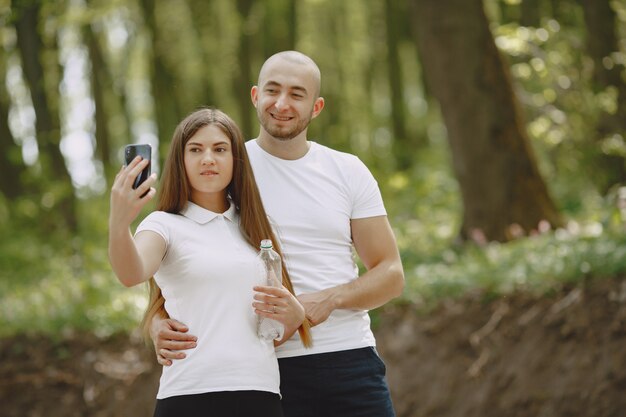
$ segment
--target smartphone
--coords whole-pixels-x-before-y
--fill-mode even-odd
[[[125,147],[124,155],[125,159],[125,164],[127,165],[138,155],[147,160],[151,161],[151,154],[152,156],[151,146],[148,144],[130,144]],[[135,189],[145,181],[150,176],[151,172],[151,163],[149,163],[141,172],[135,179],[134,183],[132,188]]]

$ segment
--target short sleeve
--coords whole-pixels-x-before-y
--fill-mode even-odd
[[[166,244],[166,248],[170,246],[170,238],[171,234],[168,225],[167,218],[169,215],[168,213],[157,211],[149,214],[138,226],[135,232],[135,236],[142,231],[151,231],[156,233],[160,235],[164,240]]]
[[[353,206],[351,215],[351,219],[355,219],[387,215],[386,211],[380,190],[376,180],[370,171],[358,157],[354,156],[351,160],[351,177],[350,181],[351,185],[351,191]]]

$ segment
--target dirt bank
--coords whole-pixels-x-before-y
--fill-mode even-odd
[[[621,417],[626,415],[626,281],[622,279],[592,281],[580,286],[560,290],[549,296],[537,297],[520,293],[485,302],[477,295],[443,303],[429,315],[418,315],[411,306],[393,306],[382,311],[377,333],[379,351],[385,359],[398,417],[475,417],[502,416],[511,417],[572,416]],[[92,335],[73,335],[56,342],[47,338],[20,336],[0,341],[0,417],[124,417],[151,416],[159,372],[150,351],[138,340],[123,334],[102,340]]]

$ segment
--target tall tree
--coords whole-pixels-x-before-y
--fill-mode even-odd
[[[521,11],[521,15],[520,22],[522,26],[526,26],[539,27],[541,22],[540,4],[540,0],[525,0],[520,3]]]
[[[9,127],[9,117],[10,99],[5,86],[6,66],[6,53],[3,48],[0,48],[0,159],[0,192],[5,195],[8,199],[13,199],[23,194],[25,188],[24,187],[21,180],[26,168],[21,155],[21,149],[16,143],[12,133]]]
[[[111,159],[111,147],[112,149],[110,130],[108,124],[109,117],[107,111],[105,95],[107,91],[111,91],[113,87],[113,83],[106,70],[106,63],[96,34],[95,34],[91,25],[87,24],[83,29],[86,44],[88,48],[91,65],[91,88],[95,106],[95,123],[96,151],[102,163],[105,177],[107,181],[112,179],[115,171]]]
[[[602,151],[601,146],[602,141],[608,136],[617,133],[626,136],[626,83],[622,77],[626,68],[623,63],[613,57],[619,50],[616,34],[616,15],[609,2],[593,0],[581,0],[587,32],[587,54],[593,59],[593,90],[597,93],[613,88],[617,94],[615,111],[611,113],[607,112],[602,112],[597,128],[597,134],[595,146],[594,145],[598,168],[596,177],[600,190],[605,193],[615,184],[626,183],[626,159],[620,155],[612,155]]]
[[[150,69],[151,88],[155,109],[155,117],[158,131],[159,145],[159,155],[162,162],[167,154],[169,147],[169,141],[174,128],[182,117],[182,113],[176,96],[174,91],[175,82],[175,78],[168,69],[164,60],[160,34],[156,20],[156,0],[141,0],[140,3],[149,37],[151,50]],[[161,162],[158,166],[162,166]]]
[[[77,231],[77,224],[76,205],[71,178],[60,149],[61,132],[58,108],[55,108],[52,94],[48,95],[46,88],[46,77],[50,76],[44,69],[43,56],[44,46],[41,34],[40,10],[42,4],[41,0],[15,0],[12,5],[12,9],[23,71],[30,90],[31,98],[36,117],[36,130],[39,149],[39,157],[44,173],[52,179],[56,193],[58,212],[70,232]],[[57,56],[57,51],[51,49],[46,52],[55,57]],[[50,62],[57,63],[59,59],[51,59]]]
[[[211,60],[207,51],[205,39],[212,40],[212,36],[206,32],[211,25],[211,20],[212,8],[215,7],[214,2],[205,0],[195,0],[190,3],[190,8],[192,9],[191,18],[193,26],[192,29],[199,42],[199,49],[197,53],[201,56],[201,60],[206,67]],[[204,77],[199,81],[202,92],[200,102],[203,105],[211,104],[215,103],[215,92],[212,83],[212,72],[207,70]]]
[[[263,57],[268,57],[277,52],[284,50],[292,50],[296,49],[297,33],[297,0],[278,0],[280,1],[263,2],[264,9],[262,31],[263,29]]]
[[[403,170],[407,169],[412,163],[411,153],[406,130],[405,119],[404,89],[403,76],[401,68],[399,49],[400,36],[399,35],[400,17],[398,11],[397,0],[385,0],[386,31],[387,39],[387,50],[388,78],[391,95],[391,117],[393,129],[393,151],[398,169]]]
[[[537,228],[540,222],[547,221],[553,226],[561,226],[560,216],[539,173],[522,118],[521,111],[513,91],[509,73],[495,44],[481,0],[413,0],[413,19],[418,31],[418,47],[426,80],[434,96],[440,103],[450,145],[454,171],[460,186],[464,210],[460,234],[462,238],[471,238],[504,241],[511,239],[519,229],[529,232]]]
[[[238,71],[237,76],[233,79],[234,83],[233,89],[236,95],[238,104],[240,111],[240,127],[245,137],[252,137],[255,132],[252,119],[251,112],[250,97],[249,93],[252,82],[252,45],[254,34],[249,30],[251,10],[256,1],[252,0],[237,0],[236,3],[241,22],[241,26],[239,42],[237,54],[238,60]]]

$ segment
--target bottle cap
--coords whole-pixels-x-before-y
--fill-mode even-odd
[[[272,240],[270,239],[262,239],[260,247],[263,248],[271,248],[273,247]]]

